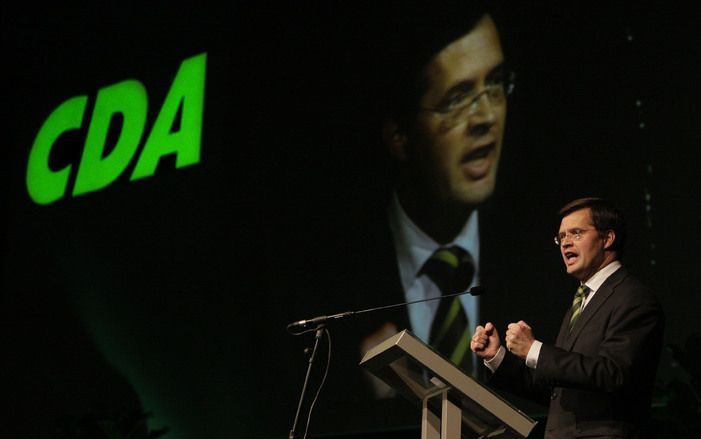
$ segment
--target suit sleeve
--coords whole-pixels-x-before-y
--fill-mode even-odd
[[[523,360],[507,351],[501,364],[489,378],[489,384],[496,388],[508,391],[514,394],[528,399],[537,403],[546,404],[548,400],[549,389],[534,382],[534,371],[526,366]]]
[[[608,312],[598,315],[584,326],[571,352],[552,345],[542,345],[537,367],[534,374],[534,382],[539,385],[576,388],[609,392],[614,392],[636,380],[642,371],[651,369],[644,363],[656,361],[657,355],[656,350],[661,344],[663,333],[663,317],[661,307],[650,290],[639,284],[633,288],[623,289],[614,296]]]

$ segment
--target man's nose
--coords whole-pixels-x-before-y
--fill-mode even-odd
[[[496,108],[490,99],[488,93],[482,93],[471,105],[468,125],[470,134],[475,135],[479,135],[486,134],[496,121]]]

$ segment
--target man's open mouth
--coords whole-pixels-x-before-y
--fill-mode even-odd
[[[466,163],[472,161],[486,158],[494,149],[497,143],[493,142],[472,150],[462,158],[462,163]]]

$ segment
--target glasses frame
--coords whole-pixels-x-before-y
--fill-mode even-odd
[[[597,230],[593,228],[589,229],[581,229],[577,228],[570,231],[565,232],[556,234],[553,238],[555,245],[561,246],[566,239],[570,239],[575,242],[579,241],[584,233],[590,231]]]
[[[474,114],[483,95],[487,94],[490,104],[494,104],[492,94],[497,90],[502,90],[504,97],[504,102],[513,94],[515,87],[516,72],[510,70],[505,73],[505,79],[499,83],[485,85],[482,90],[465,100],[465,102],[457,106],[444,108],[438,107],[421,107],[420,110],[438,114],[443,116],[452,115],[455,120],[466,108],[468,117]]]

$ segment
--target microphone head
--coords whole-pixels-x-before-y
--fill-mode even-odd
[[[474,296],[478,296],[483,294],[487,291],[486,290],[483,286],[475,286],[471,288],[470,287],[469,293]]]

